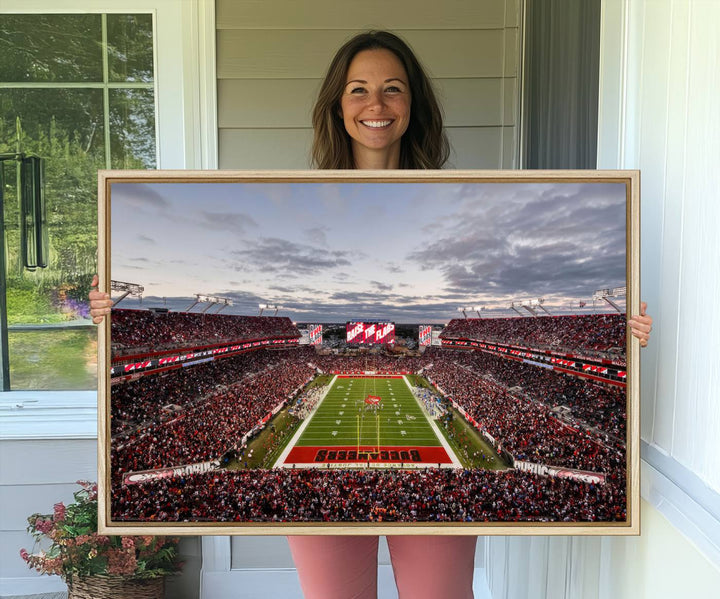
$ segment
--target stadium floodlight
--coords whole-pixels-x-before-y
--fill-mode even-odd
[[[273,316],[276,316],[279,310],[283,308],[282,306],[278,305],[263,304],[259,304],[259,316],[262,316],[264,310],[274,310],[274,312]]]
[[[536,299],[531,299],[527,302],[530,306],[534,308],[538,308],[544,312],[549,315],[551,315],[549,311],[544,307],[545,299],[543,298],[534,298]]]
[[[618,313],[622,313],[622,311],[618,305],[609,298],[614,297],[625,297],[627,294],[627,290],[626,286],[609,289],[608,288],[596,290],[593,295],[593,303],[597,300],[604,300],[615,309]]]
[[[459,306],[458,311],[462,312],[465,319],[467,319],[466,307],[460,307]]]
[[[515,302],[512,302],[509,308],[516,312],[520,317],[524,317],[524,315],[518,308],[519,305],[520,307],[520,303],[517,307]]]
[[[486,308],[483,306],[474,306],[470,309],[477,313],[478,318],[481,318],[481,316],[480,312],[485,310]]]
[[[217,314],[226,307],[233,305],[233,301],[228,298],[213,296],[202,294],[195,294],[195,300],[184,312],[189,312],[197,305],[201,303],[206,303],[208,304],[200,313],[204,314],[211,308],[216,305],[220,305],[220,307],[215,313]]]
[[[113,304],[116,305],[126,297],[129,295],[137,297],[142,301],[142,295],[144,290],[143,286],[136,284],[125,282],[111,280],[111,291],[119,291],[124,293],[118,298],[113,300]]]

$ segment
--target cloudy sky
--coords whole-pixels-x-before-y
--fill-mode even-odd
[[[338,322],[359,319],[393,320],[397,322],[444,322],[458,315],[458,306],[483,306],[496,316],[511,315],[510,302],[542,297],[550,313],[562,313],[584,301],[591,310],[594,290],[625,285],[625,187],[621,184],[589,183],[305,183],[113,183],[111,194],[111,278],[144,286],[143,305],[187,309],[198,293],[230,298],[235,304],[222,312],[257,315],[259,303],[283,306],[278,313],[296,321]],[[121,307],[138,307],[137,299],[125,298]]]

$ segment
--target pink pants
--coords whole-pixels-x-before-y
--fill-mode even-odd
[[[476,536],[449,536],[429,535],[425,536],[391,536],[387,538],[399,599],[473,599],[472,587],[475,549],[477,540]],[[304,594],[306,599],[377,599],[377,570],[378,536],[289,536],[288,540]]]

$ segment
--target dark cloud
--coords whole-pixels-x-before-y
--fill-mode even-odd
[[[132,208],[136,211],[143,211],[148,208],[164,211],[170,207],[168,202],[157,190],[155,184],[130,183],[117,182],[112,184],[111,189],[111,203],[117,200],[121,202],[124,206],[128,206]]]
[[[257,228],[258,224],[251,216],[241,213],[229,212],[221,212],[199,211],[199,220],[196,224],[202,227],[217,231],[228,231],[235,234],[242,235],[245,233],[248,227]]]
[[[383,292],[387,292],[392,291],[393,287],[393,285],[391,284],[385,283],[378,281],[372,281],[370,282],[373,287],[379,291]]]
[[[278,238],[262,238],[255,242],[245,244],[247,249],[233,251],[231,254],[238,262],[235,269],[243,270],[248,266],[265,271],[281,272],[286,274],[305,275],[314,274],[329,269],[351,266],[347,257],[350,253],[346,251],[331,251]]]
[[[603,185],[591,186],[567,185],[563,186],[548,186],[539,193],[531,194],[526,190],[503,202],[477,203],[447,226],[437,238],[410,254],[407,258],[420,264],[421,268],[439,270],[450,293],[465,294],[492,293],[499,296],[516,295],[572,294],[585,296],[612,280],[625,280],[625,197]]]

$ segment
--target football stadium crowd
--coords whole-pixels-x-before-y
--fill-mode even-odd
[[[597,383],[587,379],[567,375],[557,371],[532,365],[521,361],[506,359],[496,355],[483,352],[473,352],[432,348],[426,355],[428,359],[432,356],[433,367],[429,374],[434,378],[439,369],[449,363],[463,366],[467,372],[460,377],[465,379],[472,374],[478,379],[490,377],[498,384],[506,389],[519,388],[522,395],[541,402],[549,407],[566,406],[571,409],[574,419],[592,427],[615,436],[624,438],[626,427],[625,389],[614,385]],[[452,392],[439,383],[448,394]]]
[[[600,486],[556,478],[545,478],[529,473],[517,471],[456,470],[452,469],[396,470],[273,469],[269,470],[214,471],[156,480],[116,489],[112,504],[112,519],[124,521],[322,522],[341,521],[363,522],[422,521],[438,522],[533,521],[618,521],[626,518],[624,485],[611,480]],[[192,502],[177,500],[192,497]]]
[[[287,399],[291,392],[300,388],[312,378],[313,370],[306,364],[287,361],[259,373],[246,375],[231,385],[221,385],[203,398],[175,414],[168,420],[138,428],[113,445],[111,454],[114,474],[120,476],[126,472],[202,462],[218,458],[235,445],[277,406]],[[221,368],[227,374],[233,370],[232,358],[220,361]]]
[[[508,391],[507,387],[484,378],[478,372],[452,362],[450,357],[434,363],[429,375],[433,382],[460,404],[471,417],[481,424],[482,429],[501,442],[504,449],[510,452],[516,459],[597,472],[609,472],[624,467],[624,451],[622,447],[616,448],[585,432],[564,424],[552,415],[547,405],[533,399],[516,396]]]
[[[111,328],[112,350],[114,356],[136,354],[191,347],[199,347],[228,342],[281,338],[300,338],[300,333],[288,317],[262,317],[180,312],[161,312],[142,310],[113,309],[111,315]]]
[[[625,518],[625,394],[618,388],[483,352],[432,347],[415,358],[383,354],[342,355],[317,353],[311,346],[282,349],[261,349],[114,384],[111,388],[112,517],[120,520],[317,521],[413,521],[616,520]],[[244,436],[258,429],[267,416],[318,373],[335,371],[388,373],[421,371],[517,460],[607,474],[605,484],[588,484],[517,471],[432,469],[423,471],[342,469],[212,471],[122,486],[124,473],[216,460],[238,444]],[[113,349],[127,354],[171,348],[208,346],[223,341],[300,337],[297,329],[288,318],[247,317],[113,310],[112,331]],[[609,315],[590,318],[576,317],[452,320],[442,336],[500,341],[533,347],[544,344],[596,351],[624,343],[624,321]],[[571,411],[569,421],[557,408]],[[584,337],[579,330],[590,321]]]
[[[188,368],[178,368],[150,376],[143,376],[130,382],[113,385],[111,408],[111,433],[115,439],[119,433],[135,430],[150,424],[158,425],[173,419],[180,410],[205,399],[217,389],[239,383],[241,379],[281,366],[307,364],[315,353],[307,348],[294,348],[286,351],[261,349],[213,361],[201,363]]]
[[[619,352],[624,355],[626,331],[626,314],[589,314],[588,315],[542,316],[531,318],[504,318],[452,319],[440,334],[440,339],[467,339],[517,345],[522,347],[565,349],[583,353],[607,352],[610,348],[618,348]]]

